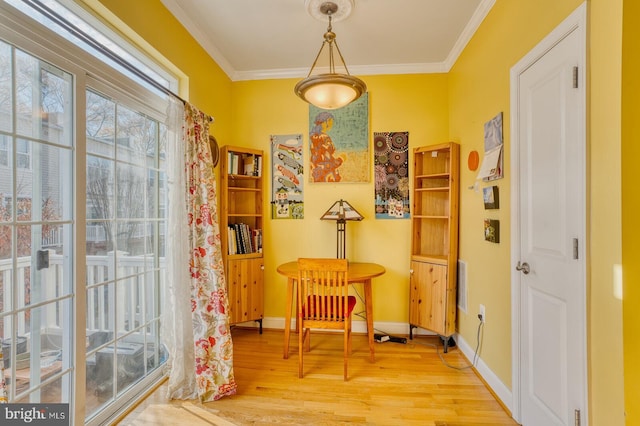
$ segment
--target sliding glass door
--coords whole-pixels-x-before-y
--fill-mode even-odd
[[[16,403],[67,402],[72,394],[73,354],[74,283],[73,208],[74,189],[73,172],[73,86],[70,74],[11,45],[0,41],[0,335],[9,400]]]
[[[69,403],[73,424],[109,424],[117,413],[146,392],[162,375],[161,368],[168,354],[161,343],[160,322],[165,274],[166,220],[165,125],[166,96],[150,90],[111,67],[16,13],[0,0],[0,332],[7,397],[9,403]]]
[[[86,131],[86,270],[86,327],[87,339],[86,368],[88,394],[87,415],[91,417],[116,400],[160,366],[167,359],[167,353],[160,341],[160,298],[164,275],[165,217],[166,178],[164,171],[164,126],[154,119],[121,103],[94,89],[86,91],[87,112]]]

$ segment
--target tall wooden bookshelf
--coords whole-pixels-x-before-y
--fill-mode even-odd
[[[221,244],[227,281],[230,324],[254,321],[259,323],[260,334],[262,331],[262,321],[264,314],[264,262],[262,246],[262,232],[264,223],[263,210],[263,195],[264,181],[263,176],[264,158],[263,151],[224,145],[221,149],[220,196],[220,222]]]
[[[456,313],[459,201],[459,145],[452,142],[442,144],[414,148],[414,167],[410,283],[410,338],[413,338],[413,329],[419,327],[432,331],[444,338],[446,352],[450,338],[455,332]]]

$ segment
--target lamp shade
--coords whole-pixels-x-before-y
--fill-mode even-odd
[[[321,218],[321,220],[336,220],[347,221],[345,220],[361,221],[364,217],[352,206],[348,202],[341,199],[337,201],[325,212]]]
[[[323,109],[330,110],[340,108],[359,98],[366,90],[366,86],[363,81],[353,76],[346,74],[336,74],[326,73],[308,77],[300,81],[295,87],[295,93],[302,99],[311,104]]]
[[[294,89],[295,94],[305,101],[319,108],[329,110],[340,108],[359,98],[367,89],[366,84],[358,78],[350,75],[343,57],[337,44],[336,35],[332,30],[332,15],[338,12],[338,4],[331,1],[315,1],[314,4],[319,5],[319,13],[328,17],[329,25],[324,35],[324,40],[307,77],[297,83]],[[312,74],[326,46],[328,55],[329,66],[327,73]],[[336,56],[340,61],[346,73],[336,73]],[[340,2],[345,4],[345,0]]]

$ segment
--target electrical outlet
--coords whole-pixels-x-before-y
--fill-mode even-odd
[[[486,317],[485,306],[482,304],[480,304],[479,307],[479,318],[483,323],[486,322]]]

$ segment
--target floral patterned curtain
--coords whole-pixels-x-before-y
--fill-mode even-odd
[[[235,394],[236,386],[233,370],[233,349],[228,317],[228,304],[221,250],[220,235],[216,202],[216,185],[209,142],[209,126],[210,118],[190,105],[186,103],[184,130],[185,135],[187,200],[189,229],[191,285],[191,304],[194,333],[195,357],[195,371],[198,394],[201,401],[217,400],[223,396]]]
[[[169,220],[169,239],[174,244],[168,267],[169,285],[169,316],[166,336],[170,346],[169,377],[169,397],[183,399],[197,397],[203,402],[217,400],[224,396],[236,394],[236,386],[233,369],[233,348],[228,318],[228,304],[221,251],[216,199],[216,185],[209,142],[209,117],[190,104],[185,103],[181,143],[168,150],[168,154],[184,160],[179,168],[177,164],[168,172],[181,170],[183,176],[169,176],[170,207]],[[190,312],[190,318],[186,317],[187,305]]]

